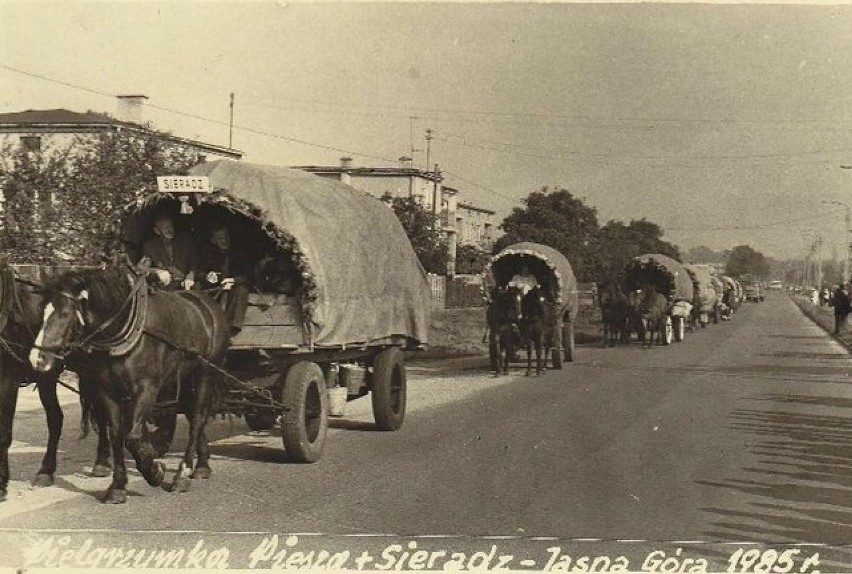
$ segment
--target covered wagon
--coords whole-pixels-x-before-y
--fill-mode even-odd
[[[491,304],[491,289],[498,287],[505,287],[525,266],[536,279],[548,303],[555,306],[554,323],[548,327],[553,336],[549,345],[554,367],[558,369],[562,367],[563,360],[570,362],[574,359],[574,323],[578,310],[578,294],[577,283],[571,264],[564,255],[552,247],[532,242],[520,242],[508,246],[492,257],[483,272],[483,284],[487,300]],[[488,343],[492,365],[496,362],[497,350],[493,332]]]
[[[701,265],[685,264],[684,267],[689,275],[693,283],[694,294],[693,307],[693,321],[699,323],[702,327],[706,327],[712,316],[714,323],[718,323],[719,319],[719,306],[720,300],[717,295],[716,287],[714,285],[713,278],[707,267]]]
[[[162,192],[140,198],[123,217],[123,242],[130,259],[137,262],[142,244],[150,234],[154,217],[165,212],[172,214],[179,231],[191,235],[199,246],[205,242],[211,226],[224,224],[230,230],[233,244],[246,257],[245,267],[253,269],[242,330],[233,336],[226,362],[230,389],[223,411],[243,416],[254,431],[280,426],[285,448],[293,459],[311,462],[321,457],[330,414],[339,414],[346,401],[370,394],[377,428],[392,431],[402,426],[406,403],[406,376],[402,350],[420,349],[427,341],[430,295],[425,273],[396,215],[383,202],[342,183],[286,168],[217,160],[192,168],[189,178],[199,178],[207,192],[197,193],[187,185],[173,185],[176,193]],[[168,437],[180,408],[179,389],[166,389],[155,408],[157,429]],[[271,261],[271,273],[263,272]]]
[[[682,264],[670,257],[660,254],[646,254],[637,257],[628,263],[625,269],[625,286],[628,291],[634,291],[643,288],[648,285],[653,285],[658,293],[663,294],[669,302],[669,307],[668,311],[670,318],[667,325],[666,336],[667,342],[671,340],[680,341],[684,340],[686,323],[691,314],[694,297],[694,288],[691,278]]]

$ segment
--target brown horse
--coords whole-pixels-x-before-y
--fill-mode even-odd
[[[643,343],[649,347],[655,343],[660,344],[666,344],[666,329],[668,314],[668,302],[665,296],[657,292],[653,285],[647,287],[643,291],[643,297],[640,307],[643,329],[640,337]]]
[[[190,436],[185,454],[172,485],[172,491],[185,491],[189,486],[189,478],[207,478],[211,475],[205,426],[223,392],[221,375],[215,368],[223,363],[228,339],[227,323],[221,308],[211,297],[191,291],[159,292],[149,296],[144,317],[133,316],[134,301],[147,286],[123,267],[111,267],[104,270],[72,271],[59,276],[47,285],[44,319],[30,355],[30,362],[36,371],[47,372],[60,360],[67,356],[70,368],[85,375],[92,387],[92,393],[107,416],[114,463],[113,479],[103,502],[125,503],[127,478],[124,453],[125,445],[133,456],[138,469],[151,486],[162,484],[165,473],[164,464],[153,461],[157,454],[150,443],[144,425],[162,387],[172,385],[193,396],[186,413],[190,421]],[[139,339],[127,349],[122,336],[134,320],[142,320],[143,328]],[[183,380],[190,383],[182,388]]]
[[[614,346],[618,342],[625,342],[628,334],[628,297],[624,293],[620,284],[614,280],[609,280],[599,285],[599,303],[603,327],[603,337],[602,346]]]
[[[13,424],[16,411],[19,388],[28,384],[35,384],[42,405],[45,411],[48,431],[47,446],[39,469],[33,482],[34,486],[49,486],[53,484],[57,465],[57,453],[63,425],[64,417],[57,395],[61,367],[48,372],[38,372],[32,369],[25,352],[34,344],[45,305],[39,284],[21,277],[5,261],[0,264],[0,501],[6,500],[10,474],[8,453],[13,437]],[[109,444],[104,424],[97,424],[98,438],[97,457],[92,470],[92,476],[107,476],[111,470],[109,459]],[[101,411],[86,412],[84,434],[88,429],[89,413],[97,420]]]

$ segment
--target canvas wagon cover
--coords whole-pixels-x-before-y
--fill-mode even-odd
[[[660,254],[646,254],[637,257],[627,265],[625,279],[628,289],[635,289],[648,277],[657,276],[662,273],[665,277],[665,285],[660,285],[655,283],[658,289],[663,289],[663,294],[669,297],[673,302],[682,301],[693,303],[693,284],[691,278],[681,263],[667,256]]]
[[[543,283],[543,287],[548,288],[547,279],[550,276],[555,283],[554,293],[562,315],[568,312],[570,321],[576,317],[578,306],[578,289],[576,279],[569,261],[564,255],[552,247],[532,242],[519,242],[506,247],[493,257],[483,273],[492,284],[505,285],[520,271],[525,261],[529,263],[529,270]]]
[[[372,342],[392,336],[404,336],[426,344],[429,323],[430,293],[425,274],[407,236],[392,209],[377,199],[340,182],[283,167],[255,165],[231,161],[217,161],[200,164],[191,170],[191,175],[208,175],[211,188],[248,203],[260,211],[264,225],[293,239],[309,277],[307,282],[312,288],[311,301],[305,304],[310,319],[311,343],[320,346],[333,346]]]
[[[694,301],[695,306],[702,312],[712,312],[713,308],[717,301],[717,296],[712,281],[712,277],[706,268],[696,265],[687,264],[683,266],[691,276],[693,281],[694,289],[697,284],[697,290]]]

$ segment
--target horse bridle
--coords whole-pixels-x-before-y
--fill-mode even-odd
[[[67,356],[77,350],[83,350],[89,352],[98,348],[103,348],[120,343],[126,336],[133,322],[133,312],[129,313],[125,325],[119,330],[117,334],[108,339],[99,341],[95,344],[94,339],[118,321],[126,307],[134,300],[139,289],[145,287],[146,283],[145,275],[140,275],[136,280],[130,291],[113,314],[79,341],[72,341],[58,349],[32,346],[43,353],[64,361]],[[74,327],[75,330],[82,330],[87,324],[82,306],[84,301],[88,301],[88,292],[85,288],[76,295],[65,290],[58,292],[58,295],[67,299],[73,303],[77,320]]]

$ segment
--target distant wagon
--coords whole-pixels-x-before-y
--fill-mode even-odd
[[[718,323],[720,316],[718,303],[720,302],[712,276],[706,268],[700,265],[684,264],[684,267],[692,280],[694,293],[693,306],[693,320],[705,328],[712,317],[714,323]]]
[[[550,351],[554,368],[561,369],[564,360],[570,362],[574,359],[575,342],[574,337],[574,324],[578,309],[578,295],[577,282],[570,263],[564,255],[552,247],[532,242],[519,242],[505,248],[491,258],[483,273],[483,285],[487,288],[486,296],[491,304],[489,289],[495,287],[506,287],[512,279],[516,275],[525,267],[535,276],[549,304],[554,305],[553,322],[549,327],[553,335]],[[493,365],[497,359],[497,344],[492,332],[489,344],[489,353]]]
[[[691,313],[694,296],[694,287],[690,276],[681,263],[667,256],[660,254],[646,254],[637,257],[628,263],[625,269],[625,286],[628,291],[634,291],[648,285],[653,285],[658,293],[663,294],[669,302],[667,326],[666,331],[666,344],[672,340],[681,341],[685,338],[685,327]]]
[[[406,374],[402,350],[420,349],[427,341],[430,295],[425,273],[393,211],[378,200],[341,183],[285,168],[221,161],[201,164],[191,170],[190,176],[209,180],[209,193],[200,193],[179,184],[179,177],[167,180],[176,190],[152,194],[129,207],[123,222],[123,237],[130,259],[137,261],[155,215],[165,210],[174,214],[179,230],[189,232],[200,242],[213,222],[224,222],[231,230],[232,241],[255,263],[266,257],[282,262],[281,274],[288,274],[286,287],[275,281],[252,283],[243,329],[232,340],[225,366],[230,389],[222,412],[244,416],[249,427],[256,431],[280,426],[284,446],[292,459],[305,462],[318,461],[324,448],[330,408],[336,410],[347,401],[370,393],[376,426],[381,430],[397,430],[403,423],[406,404]],[[153,410],[151,431],[160,452],[168,448],[180,409],[179,388],[165,388]]]

